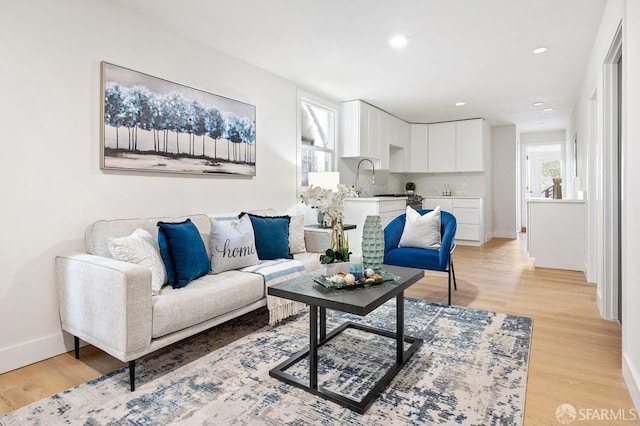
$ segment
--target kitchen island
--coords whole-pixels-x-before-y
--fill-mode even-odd
[[[396,217],[406,212],[406,197],[363,197],[361,198],[346,198],[344,201],[344,223],[356,224],[357,228],[349,232],[349,243],[350,251],[354,254],[362,255],[362,232],[365,219],[367,215],[380,215],[383,228]]]
[[[535,259],[535,266],[540,267],[584,271],[585,253],[585,218],[586,212],[584,200],[570,199],[530,199],[527,204],[528,208],[527,241],[529,256]]]

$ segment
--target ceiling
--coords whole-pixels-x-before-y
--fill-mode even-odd
[[[406,121],[423,123],[483,117],[492,125],[516,124],[521,132],[554,130],[565,128],[574,105],[602,15],[606,0],[234,0],[110,0],[126,8],[135,11],[179,34],[205,44],[295,82],[301,87],[326,93],[338,100],[362,99]],[[387,40],[395,34],[405,35],[409,41],[403,49],[393,50]],[[536,55],[531,52],[538,46],[548,46],[548,52]],[[455,106],[455,102],[466,102],[465,106]],[[545,102],[544,106],[532,106],[536,102]]]

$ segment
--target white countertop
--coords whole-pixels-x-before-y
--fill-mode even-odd
[[[467,196],[457,195],[447,196],[439,195],[441,196],[435,195],[428,195],[423,197],[423,198],[432,199],[440,199],[444,198],[449,199],[481,199],[484,197],[476,196]]]
[[[407,197],[359,197],[357,198],[345,198],[344,201],[364,202],[379,201],[387,201],[400,200],[405,201]]]
[[[585,200],[575,199],[561,199],[541,198],[533,198],[526,201],[529,203],[552,203],[550,204],[556,203],[560,204],[581,203],[585,203]]]

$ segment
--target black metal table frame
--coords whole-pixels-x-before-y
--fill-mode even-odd
[[[287,360],[269,371],[270,376],[278,379],[357,412],[362,415],[379,394],[386,388],[402,367],[418,349],[423,343],[422,339],[404,335],[404,291],[396,295],[396,333],[348,321],[327,334],[326,329],[326,308],[310,304],[309,347],[297,352]],[[396,361],[360,401],[349,398],[326,389],[318,384],[318,348],[325,344],[348,328],[352,328],[390,338],[396,339]],[[290,374],[284,371],[308,356],[309,358],[309,377],[308,381]],[[404,350],[404,342],[409,343],[410,347]]]

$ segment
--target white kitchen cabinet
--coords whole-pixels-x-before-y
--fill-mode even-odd
[[[351,252],[355,254],[361,254],[362,236],[362,229],[367,215],[380,215],[383,228],[396,217],[406,212],[406,197],[371,197],[369,198],[348,198],[344,200],[344,215],[343,219],[344,223],[355,224],[357,228],[349,231],[349,247]]]
[[[442,210],[451,213],[453,209],[452,198],[450,197],[436,198],[438,197],[428,197],[423,199],[423,208],[428,209],[434,209],[438,206],[440,206]]]
[[[362,101],[357,100],[341,103],[341,135],[342,157],[359,157],[380,160],[379,143],[379,133],[380,111],[374,107]]]
[[[410,172],[411,150],[411,125],[403,120],[398,119],[398,138],[399,144],[404,145],[403,152],[403,165],[402,172],[406,173]]]
[[[447,122],[445,123],[428,124],[428,172],[450,172],[455,171],[456,132],[456,122]]]
[[[389,153],[389,171],[395,173],[404,173],[409,171],[406,161],[408,152],[410,148],[409,129],[409,124],[395,117],[390,116],[388,131]]]
[[[408,165],[409,163],[409,172],[413,173],[428,172],[428,142],[429,138],[428,131],[429,125],[425,124],[410,124],[410,149]]]
[[[483,159],[484,141],[484,120],[479,119],[456,122],[455,166],[455,172],[475,172],[484,171]]]
[[[406,160],[410,155],[410,128],[408,123],[371,105],[359,100],[355,100],[341,103],[341,158],[368,158],[374,161],[376,168],[398,173],[407,173],[409,164]]]
[[[424,208],[429,209],[434,209],[439,205],[442,211],[446,211],[454,215],[457,222],[456,241],[462,245],[480,245],[484,243],[484,215],[482,206],[483,202],[482,198],[476,197],[426,197],[423,202]]]
[[[378,138],[378,157],[380,160],[380,169],[385,170],[389,170],[389,144],[390,146],[389,137],[389,130],[391,123],[392,116],[382,111],[379,111]]]
[[[483,119],[472,119],[452,122],[428,124],[428,165],[427,172],[480,172],[484,171],[485,148],[489,142],[486,136],[487,125]],[[419,158],[413,161],[420,162]]]

